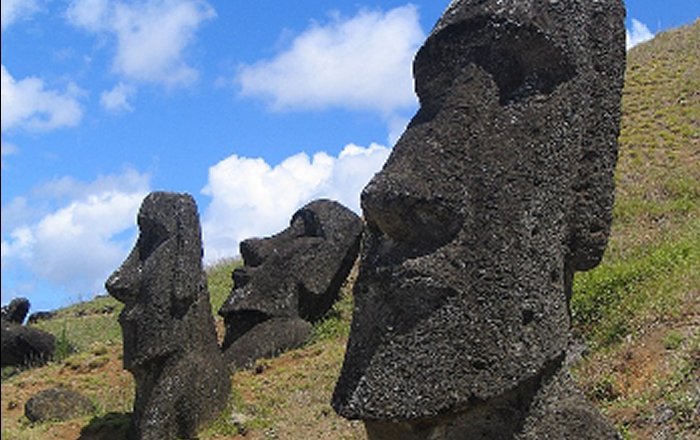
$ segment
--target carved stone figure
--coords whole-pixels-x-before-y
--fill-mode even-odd
[[[456,0],[451,3],[414,59],[414,76],[420,107],[383,168],[362,191],[362,207],[366,222],[359,277],[355,287],[355,310],[344,364],[333,398],[333,407],[344,417],[364,420],[371,439],[556,438],[615,438],[615,431],[574,387],[563,365],[570,323],[568,304],[574,271],[591,269],[600,261],[608,239],[613,201],[613,173],[616,160],[625,54],[624,9],[621,0]]]
[[[227,329],[223,347],[226,358],[232,368],[245,367],[259,358],[274,355],[285,350],[300,346],[307,340],[311,329],[311,323],[322,317],[332,306],[338,297],[339,290],[355,262],[358,253],[362,222],[360,218],[347,208],[336,202],[328,200],[316,200],[299,209],[292,217],[289,228],[271,237],[247,239],[239,245],[245,266],[233,272],[234,287],[231,294],[218,313],[225,318]]]
[[[1,308],[1,319],[2,319],[8,322],[20,325],[24,322],[30,308],[30,301],[26,298],[14,298],[8,305]]]
[[[194,198],[185,194],[155,192],[146,197],[138,214],[139,236],[137,243],[121,267],[110,276],[106,283],[107,292],[126,305],[119,317],[124,343],[123,365],[135,378],[136,394],[129,439],[193,438],[201,425],[217,416],[226,404],[230,389],[230,378],[217,342],[205,274],[202,268],[202,249],[199,219]]]
[[[2,348],[0,358],[2,367],[10,366],[21,367],[30,367],[42,365],[49,361],[54,354],[56,343],[55,337],[47,332],[29,325],[22,325],[30,308],[30,301],[25,298],[14,298],[7,306],[3,306],[0,319],[1,329],[1,344]]]

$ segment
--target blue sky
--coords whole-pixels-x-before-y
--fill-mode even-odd
[[[244,238],[271,234],[283,228],[296,208],[317,197],[331,197],[359,211],[359,192],[388,156],[390,147],[416,109],[410,68],[413,55],[449,1],[297,1],[280,6],[279,1],[261,0],[255,2],[178,0],[2,0],[2,304],[17,296],[29,297],[34,311],[56,308],[102,293],[104,280],[123,260],[136,239],[135,216],[143,196],[154,190],[188,192],[196,198],[201,216],[207,264],[237,254],[237,243]],[[628,0],[628,46],[637,44],[664,30],[692,22],[700,16],[699,0]]]

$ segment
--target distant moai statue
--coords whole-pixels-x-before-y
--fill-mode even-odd
[[[230,391],[230,376],[218,346],[205,275],[202,266],[202,248],[199,218],[194,198],[186,194],[155,192],[147,196],[143,202],[138,215],[140,233],[137,243],[121,267],[110,276],[106,283],[107,291],[125,305],[119,317],[123,335],[124,353],[123,360],[124,366],[135,378],[136,394],[129,439],[154,440],[158,439],[193,438],[202,424],[215,418],[226,405]]]
[[[453,0],[414,59],[414,76],[420,107],[383,168],[362,191],[362,207],[367,226],[363,239],[360,273],[355,288],[355,308],[346,357],[332,402],[340,416],[364,420],[370,439],[610,439],[619,435],[575,387],[564,365],[570,325],[569,302],[574,272],[597,266],[606,247],[611,222],[625,55],[624,7],[621,0]]]

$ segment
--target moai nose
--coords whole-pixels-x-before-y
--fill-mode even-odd
[[[135,296],[133,292],[133,281],[131,278],[123,268],[119,268],[111,274],[105,283],[105,287],[111,296],[124,303],[133,301]]]
[[[266,259],[263,250],[263,240],[258,238],[251,238],[243,241],[239,244],[240,253],[246,265],[246,266],[253,267],[259,266]]]
[[[434,196],[424,196],[422,191],[418,191],[410,187],[411,183],[400,182],[390,177],[383,177],[378,175],[365,189],[362,194],[362,209],[368,224],[375,226],[396,242],[405,244],[412,247],[428,247],[433,248],[444,245],[452,240],[461,228],[463,219],[451,202]]]

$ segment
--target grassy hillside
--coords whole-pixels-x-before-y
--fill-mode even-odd
[[[572,370],[582,388],[630,439],[673,438],[683,439],[700,438],[700,21],[691,26],[664,33],[630,51],[624,94],[620,158],[617,173],[617,197],[611,242],[602,264],[591,272],[576,275],[572,307],[576,338],[586,342],[584,357]],[[18,372],[3,370],[2,393],[2,439],[118,439],[127,421],[133,398],[133,380],[121,367],[121,341],[116,317],[121,308],[115,300],[107,297],[60,310],[54,319],[36,324],[58,336],[61,355],[46,367]],[[316,325],[312,341],[305,347],[270,360],[261,361],[253,368],[233,375],[233,393],[228,410],[200,436],[204,439],[365,439],[361,424],[336,417],[328,403],[341,364],[352,310],[351,278],[343,289],[343,298],[325,320]],[[23,416],[24,401],[35,392],[59,384],[81,391],[94,401],[97,409],[92,416],[61,423],[30,424]],[[231,289],[230,273],[236,262],[222,262],[208,270],[213,309],[217,310]]]
[[[629,52],[623,101],[621,146],[616,176],[617,195],[611,241],[602,264],[591,272],[576,275],[572,310],[577,333],[587,340],[590,352],[573,370],[580,384],[630,439],[665,438],[700,438],[700,20],[693,25],[661,34],[648,43],[636,47]]]

